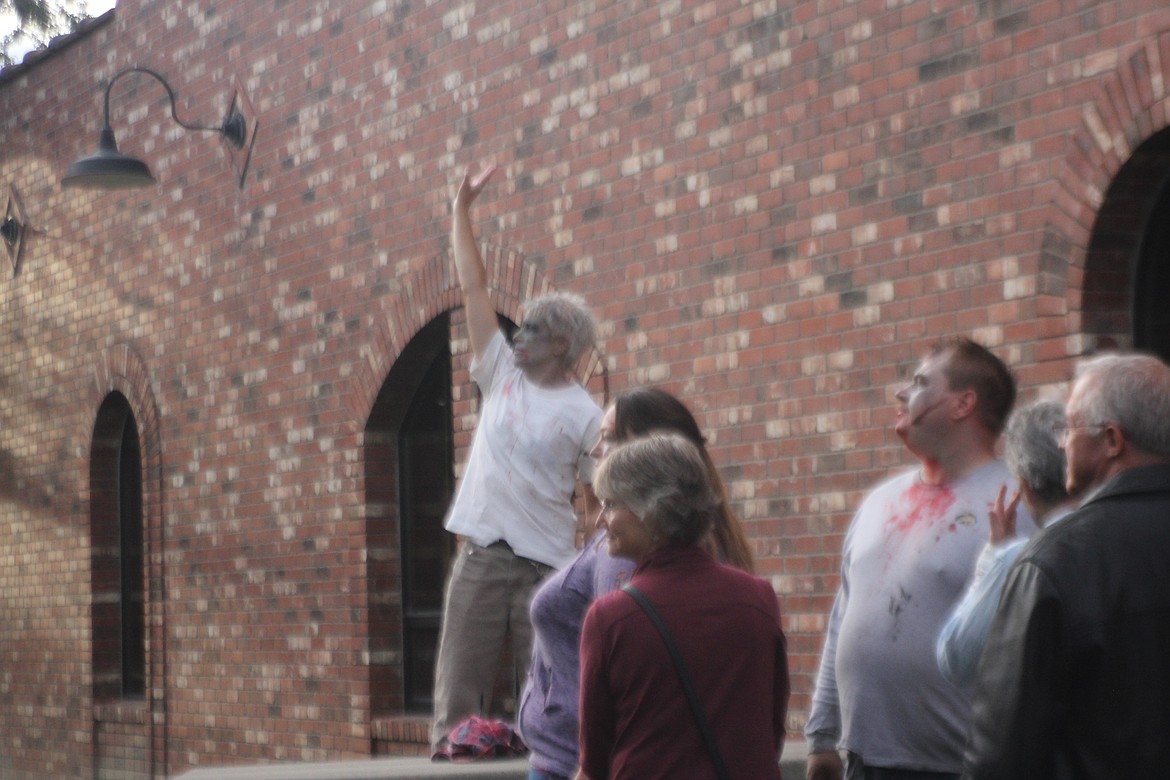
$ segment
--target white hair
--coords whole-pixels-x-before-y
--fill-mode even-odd
[[[1143,354],[1105,354],[1080,362],[1076,369],[1076,378],[1081,390],[1082,408],[1078,410],[1090,424],[1114,423],[1121,429],[1129,443],[1142,451],[1161,456],[1170,456],[1170,367],[1156,357]]]

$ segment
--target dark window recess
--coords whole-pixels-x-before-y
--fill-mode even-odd
[[[92,442],[90,471],[91,521],[92,653],[94,698],[99,701],[123,698],[142,698],[145,694],[145,585],[141,447],[136,423],[126,397],[116,392],[109,395],[99,411]]]
[[[455,545],[455,537],[444,530],[443,520],[453,492],[453,423],[451,405],[450,317],[444,314],[431,321],[414,336],[395,361],[374,404],[365,431],[366,495],[371,710],[378,714],[427,713],[432,709],[433,669],[438,640],[443,590]]]
[[[1147,220],[1141,245],[1135,282],[1134,329],[1134,343],[1136,348],[1154,353],[1164,360],[1170,361],[1170,308],[1166,304],[1170,289],[1170,181],[1164,178]],[[1170,150],[1162,149],[1163,166],[1170,164]]]
[[[445,580],[454,548],[454,536],[444,531],[443,522],[453,491],[453,450],[450,399],[451,374],[449,354],[444,350],[433,359],[412,401],[398,437],[403,597],[404,694],[407,710],[429,710],[433,704],[432,689]]]

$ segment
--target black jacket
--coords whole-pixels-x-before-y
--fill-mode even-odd
[[[1010,572],[981,662],[963,778],[969,780],[1055,779],[1066,780],[1170,777],[1170,464],[1129,469],[1117,475],[1072,514],[1034,538]]]

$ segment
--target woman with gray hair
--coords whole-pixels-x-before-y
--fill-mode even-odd
[[[637,562],[628,589],[603,595],[588,609],[581,636],[580,774],[586,780],[718,777],[778,779],[789,692],[786,646],[777,598],[768,582],[719,563],[701,545],[721,505],[702,457],[694,445],[678,434],[653,434],[619,446],[602,461],[594,482],[610,553]]]
[[[974,682],[978,663],[1009,570],[1029,538],[1017,538],[1015,531],[1016,509],[1021,497],[1040,528],[1053,524],[1073,510],[1074,502],[1065,489],[1066,473],[1065,457],[1059,442],[1066,425],[1064,407],[1056,401],[1039,401],[1014,411],[1008,422],[1004,435],[1004,457],[1010,471],[1019,481],[1019,488],[1005,505],[1006,486],[1001,487],[995,503],[989,512],[989,540],[977,561],[974,575],[965,593],[941,631],[936,644],[936,659],[943,674],[957,685],[968,685]]]
[[[534,595],[530,611],[534,639],[528,677],[516,716],[516,727],[529,750],[529,780],[570,780],[579,768],[579,724],[578,712],[581,626],[589,606],[597,597],[617,589],[627,582],[634,568],[633,560],[610,556],[605,531],[593,522],[588,530],[586,543],[574,561],[544,581]],[[695,445],[706,466],[711,484],[721,504],[711,531],[700,543],[719,561],[753,574],[753,561],[748,541],[727,500],[725,488],[707,448],[697,420],[682,401],[658,387],[638,387],[621,392],[607,408],[601,420],[598,440],[590,455],[599,462],[620,443],[653,433],[677,433]]]

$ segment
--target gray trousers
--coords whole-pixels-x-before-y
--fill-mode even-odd
[[[492,693],[506,636],[510,633],[513,664],[513,684],[517,698],[530,662],[532,639],[529,607],[536,585],[552,571],[552,567],[516,555],[502,541],[484,548],[464,539],[457,556],[446,589],[435,675],[434,696],[435,705],[431,736],[432,750],[445,739],[452,728],[472,714],[490,714],[492,706]]]

